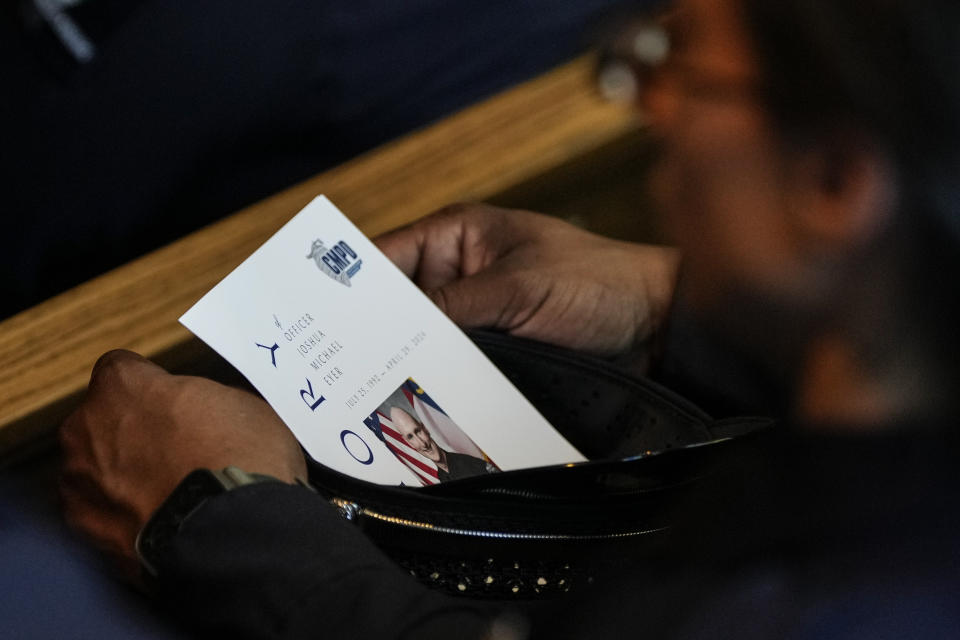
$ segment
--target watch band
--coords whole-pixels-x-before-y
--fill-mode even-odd
[[[249,473],[235,466],[228,466],[222,470],[196,469],[185,477],[151,517],[138,535],[135,544],[135,549],[146,577],[153,579],[157,577],[174,539],[184,522],[207,501],[216,496],[246,485],[267,482],[283,482],[278,479],[268,475]]]

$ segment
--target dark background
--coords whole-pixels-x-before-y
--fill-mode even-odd
[[[639,0],[432,0],[378,1],[210,0],[200,3],[164,0],[85,0],[67,14],[95,45],[95,55],[87,64],[74,61],[29,0],[14,0],[0,8],[0,62],[3,87],[0,158],[4,221],[0,318],[6,317],[308,176],[569,59],[592,42]]]

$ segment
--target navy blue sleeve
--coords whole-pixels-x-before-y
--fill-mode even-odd
[[[401,570],[353,525],[343,519],[321,497],[302,487],[270,483],[244,487],[211,499],[186,520],[174,542],[169,562],[161,568],[157,591],[164,604],[191,629],[220,636],[230,633],[236,637],[281,638],[478,638],[485,634],[497,611],[481,603],[455,598],[427,589]]]

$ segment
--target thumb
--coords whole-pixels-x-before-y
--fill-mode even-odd
[[[392,231],[373,239],[373,244],[409,278],[413,278],[416,272],[422,256],[426,239],[422,226],[414,225]]]
[[[89,394],[95,394],[103,390],[112,393],[120,389],[131,389],[141,387],[147,380],[161,376],[170,376],[163,368],[140,355],[134,352],[122,349],[115,349],[104,354],[97,360],[92,369],[88,390]]]
[[[533,314],[538,304],[530,286],[516,276],[487,271],[483,271],[474,275],[456,280],[427,292],[432,301],[452,320],[459,326],[466,328],[493,328],[509,330],[515,327]]]

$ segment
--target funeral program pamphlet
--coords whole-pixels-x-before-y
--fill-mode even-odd
[[[554,430],[479,349],[326,198],[320,195],[181,317],[181,322],[240,371],[266,399],[314,459],[331,468],[375,483],[418,486],[500,471],[581,461],[585,458]]]

